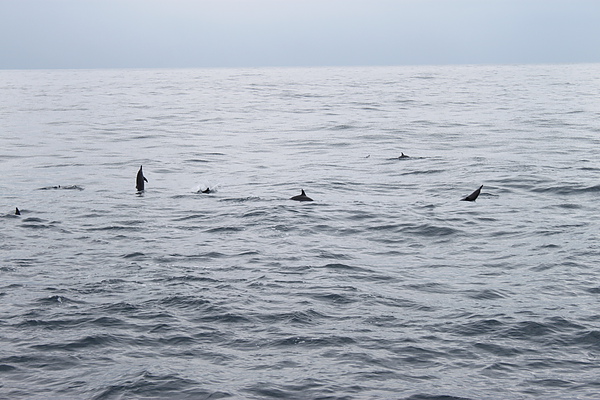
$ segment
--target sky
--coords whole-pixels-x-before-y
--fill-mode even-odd
[[[281,67],[296,66],[344,66],[556,63],[600,63],[600,0],[0,0],[0,69],[109,68]]]

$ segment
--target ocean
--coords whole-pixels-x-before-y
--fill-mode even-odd
[[[491,399],[600,399],[600,156],[600,64],[514,65],[221,69],[2,70],[0,78],[0,399],[345,399],[468,400]],[[136,174],[141,164],[147,181],[144,192],[136,192]],[[473,202],[459,201],[482,185],[481,195]],[[315,201],[297,202],[289,199],[303,191]]]

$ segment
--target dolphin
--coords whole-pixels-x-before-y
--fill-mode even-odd
[[[84,190],[84,188],[80,186],[76,185],[66,185],[60,186],[62,185],[58,185],[54,186],[49,186],[40,188],[37,190],[56,190],[60,189],[65,190],[80,190],[80,191]]]
[[[463,201],[475,201],[479,195],[483,186],[482,184],[479,188],[469,195],[462,199],[460,200]]]
[[[201,194],[202,193],[208,194],[212,192],[210,188],[207,187],[205,190],[201,190]]]
[[[401,159],[405,158],[409,158],[409,156],[404,154],[402,151],[401,154],[398,158]]]
[[[313,201],[313,199],[312,199],[306,195],[303,189],[302,188],[300,196],[298,195],[291,197],[291,200],[300,201]]]
[[[17,208],[16,206],[15,215],[21,215],[21,213],[19,209],[18,210],[18,206]]]
[[[147,182],[149,181],[144,177],[142,170],[142,166],[140,166],[140,168],[137,174],[136,181],[136,189],[139,191],[143,191],[145,186],[144,181]]]

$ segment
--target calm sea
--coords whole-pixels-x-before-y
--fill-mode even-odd
[[[600,399],[600,83],[600,64],[354,68],[134,70],[0,70],[0,399],[398,399],[416,400],[543,399]],[[135,176],[141,164],[148,182],[144,193],[136,193]],[[484,188],[476,202],[459,201],[482,184]],[[290,201],[304,189],[314,202]]]

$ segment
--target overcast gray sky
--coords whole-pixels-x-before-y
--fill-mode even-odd
[[[561,63],[600,62],[600,0],[0,0],[0,69],[44,68],[196,67],[315,66],[431,64]]]

